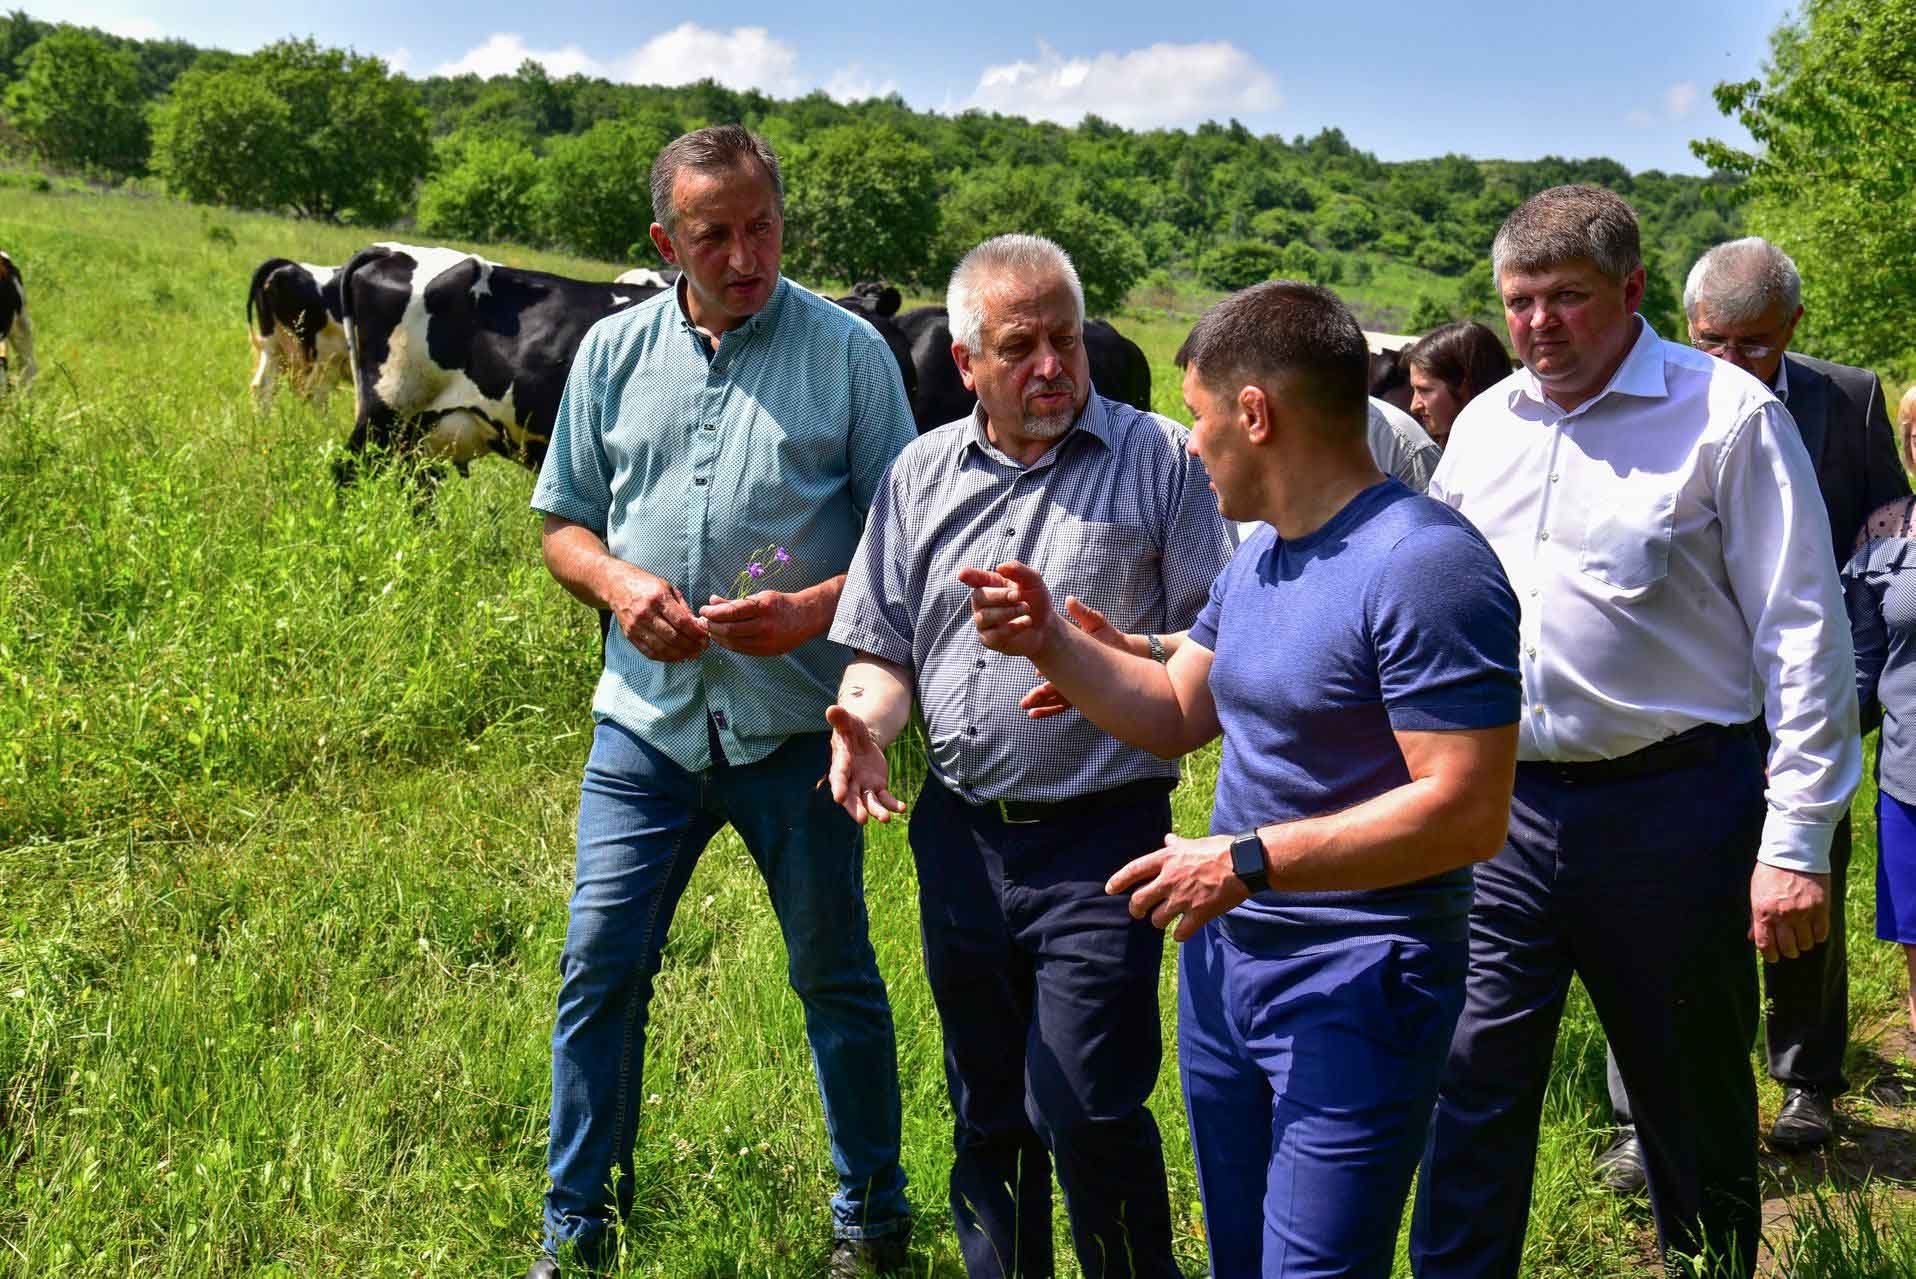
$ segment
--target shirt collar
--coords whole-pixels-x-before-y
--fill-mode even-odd
[[[1070,429],[1033,467],[1042,466],[1060,454],[1074,436],[1084,435],[1097,441],[1110,451],[1115,451],[1114,426],[1110,418],[1109,405],[1094,389]],[[1017,465],[988,440],[984,407],[980,404],[975,406],[969,418],[970,428],[967,438],[957,454],[961,465],[971,450],[1013,465]]]
[[[1668,394],[1661,349],[1662,341],[1647,320],[1638,316],[1639,331],[1634,342],[1608,383],[1595,395],[1564,415],[1566,419],[1580,415],[1612,393],[1648,398],[1665,398]],[[1540,381],[1527,365],[1518,373],[1512,394],[1526,397],[1540,405],[1553,409],[1559,407],[1549,399]]]
[[[1779,400],[1787,404],[1789,392],[1789,383],[1787,371],[1787,354],[1779,362],[1777,376],[1773,386],[1774,393]]]
[[[727,339],[736,341],[762,330],[769,330],[775,325],[777,313],[781,308],[789,289],[789,281],[781,275],[764,305],[742,325],[722,335],[714,346],[723,345]],[[674,286],[674,294],[681,326],[702,346],[706,345],[707,335],[693,322],[686,304],[686,292],[689,287],[689,278],[682,273]]]

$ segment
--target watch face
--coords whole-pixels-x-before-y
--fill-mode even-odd
[[[1261,878],[1265,872],[1263,848],[1260,840],[1254,832],[1236,837],[1231,844],[1231,856],[1234,873],[1243,878],[1254,876]]]

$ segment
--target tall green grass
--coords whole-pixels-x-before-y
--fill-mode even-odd
[[[323,416],[285,396],[263,417],[250,406],[242,294],[253,263],[270,254],[335,263],[376,234],[189,208],[154,196],[101,196],[0,184],[0,242],[25,269],[43,374],[34,395],[0,403],[0,1274],[35,1275],[507,1275],[522,1272],[536,1244],[547,1104],[547,1049],[597,646],[595,621],[544,576],[525,472],[494,462],[443,488],[425,520],[398,479],[333,488],[328,459],[350,428],[345,395]],[[637,1212],[620,1265],[630,1275],[795,1276],[817,1273],[829,1234],[824,1137],[797,1003],[786,988],[778,933],[751,863],[729,830],[706,853],[673,929],[646,1058]],[[900,827],[870,836],[867,879],[875,942],[897,1016],[919,1274],[962,1272],[943,1206],[950,1137],[938,1031],[918,955],[915,884]],[[1557,1052],[1526,1271],[1539,1277],[1632,1273],[1646,1257],[1644,1212],[1593,1190],[1586,1164],[1601,1135],[1601,1043],[1579,995]],[[1181,1262],[1196,1275],[1205,1257],[1174,1066],[1168,1058],[1154,1102],[1167,1142]],[[1862,836],[1852,912],[1858,1025],[1893,1016],[1898,960],[1868,940],[1870,839]],[[1176,318],[1135,326],[1155,365],[1160,407],[1176,411]],[[1216,752],[1194,758],[1174,805],[1180,832],[1205,829]],[[493,248],[488,255],[606,279],[621,266]]]

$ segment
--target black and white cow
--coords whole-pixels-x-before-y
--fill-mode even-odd
[[[18,389],[23,392],[29,388],[38,373],[34,357],[31,325],[28,318],[22,273],[6,252],[0,252],[0,393],[7,391],[10,366],[15,361],[19,363]]]
[[[349,367],[341,318],[340,268],[294,262],[283,258],[268,258],[256,268],[249,286],[246,303],[249,339],[259,359],[250,389],[262,409],[271,398],[276,375],[288,374],[296,392],[321,408]]]
[[[614,283],[624,285],[642,285],[652,287],[656,290],[666,288],[676,283],[680,273],[677,269],[632,268],[615,277]]]
[[[356,425],[339,476],[349,478],[355,457],[370,447],[397,453],[421,453],[432,461],[450,463],[464,475],[472,459],[494,452],[537,471],[544,457],[569,367],[586,332],[598,321],[659,292],[665,285],[587,282],[501,265],[459,250],[382,243],[361,251],[342,269],[342,304],[356,398]]]
[[[915,423],[921,433],[969,414],[977,402],[975,394],[964,386],[951,353],[952,335],[947,308],[941,305],[917,308],[898,316],[897,324],[907,339],[918,377],[918,390],[914,402]],[[1099,394],[1149,411],[1151,396],[1151,369],[1143,351],[1103,319],[1087,320],[1083,334],[1092,382]]]

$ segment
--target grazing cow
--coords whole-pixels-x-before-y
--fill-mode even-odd
[[[268,258],[255,269],[247,294],[248,333],[259,362],[250,387],[261,409],[270,401],[275,374],[289,373],[296,392],[323,409],[327,397],[347,371],[348,362],[341,316],[340,268],[299,263],[282,258]]]
[[[32,332],[27,313],[22,273],[8,255],[0,251],[0,394],[7,390],[10,361],[18,360],[20,367],[18,386],[22,393],[29,388],[37,374],[37,366],[33,355]]]
[[[921,433],[970,413],[976,402],[976,395],[964,386],[951,353],[952,335],[946,306],[919,307],[898,317],[897,325],[906,336],[918,377],[918,392],[913,401],[916,426]],[[1141,349],[1104,320],[1092,319],[1085,323],[1084,340],[1093,386],[1103,395],[1149,412],[1151,395],[1151,368]]]
[[[908,401],[916,408],[919,384],[910,342],[895,320],[902,302],[901,296],[896,288],[877,282],[862,282],[855,285],[852,294],[834,299],[835,304],[867,320],[885,342],[897,363]]]
[[[461,250],[382,243],[361,251],[343,268],[341,296],[356,397],[356,419],[347,457],[340,460],[338,478],[350,479],[355,459],[369,447],[400,453],[417,451],[466,473],[470,461],[489,452],[513,459],[536,472],[543,461],[564,383],[577,348],[592,324],[661,291],[666,285],[592,283],[497,264]]]

